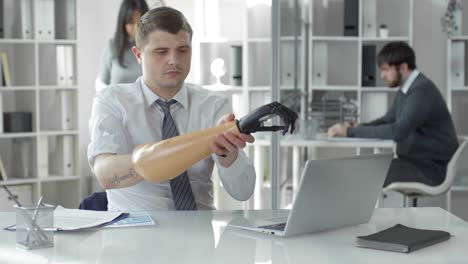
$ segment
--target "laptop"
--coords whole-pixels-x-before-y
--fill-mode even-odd
[[[365,223],[370,220],[394,154],[377,154],[375,155],[365,155],[335,159],[310,160],[306,162],[297,194],[289,214],[278,217],[264,219],[257,217],[243,217],[235,219],[229,223],[230,226],[284,237],[333,229]]]

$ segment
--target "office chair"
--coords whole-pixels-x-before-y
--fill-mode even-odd
[[[416,182],[394,182],[384,188],[383,192],[387,193],[390,191],[396,191],[402,193],[404,196],[404,207],[407,207],[411,200],[411,207],[417,207],[417,199],[421,197],[434,196],[441,195],[445,193],[447,194],[446,200],[447,204],[447,209],[450,213],[451,207],[451,196],[450,189],[457,174],[463,170],[468,170],[468,146],[467,148],[468,141],[466,141],[461,143],[457,150],[452,157],[448,165],[445,180],[440,185],[432,186]]]
[[[79,208],[80,209],[86,210],[101,211],[107,211],[107,205],[108,203],[107,196],[106,192],[96,192],[86,198],[80,203]]]

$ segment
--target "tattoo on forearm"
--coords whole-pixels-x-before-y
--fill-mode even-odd
[[[114,175],[110,180],[113,185],[119,185],[121,182],[130,178],[136,178],[137,176],[137,175],[136,171],[132,168],[131,167],[129,174],[127,175],[120,176]]]

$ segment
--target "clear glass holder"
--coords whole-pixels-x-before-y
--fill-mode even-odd
[[[53,247],[54,245],[54,225],[53,214],[56,206],[48,205],[42,205],[38,206],[16,206],[16,245],[21,248],[28,249],[33,249]]]

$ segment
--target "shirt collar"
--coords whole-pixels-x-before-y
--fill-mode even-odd
[[[164,100],[151,90],[144,82],[142,77],[140,77],[140,81],[144,95],[146,100],[146,104],[148,108],[151,107],[156,100],[160,99]],[[187,108],[188,100],[188,94],[187,89],[185,86],[185,82],[182,87],[175,96],[170,99],[175,99],[182,107],[186,109]]]
[[[419,75],[419,71],[416,69],[414,69],[410,75],[409,75],[402,88],[401,87],[401,91],[405,94],[407,94],[408,91],[415,80],[418,76]]]

